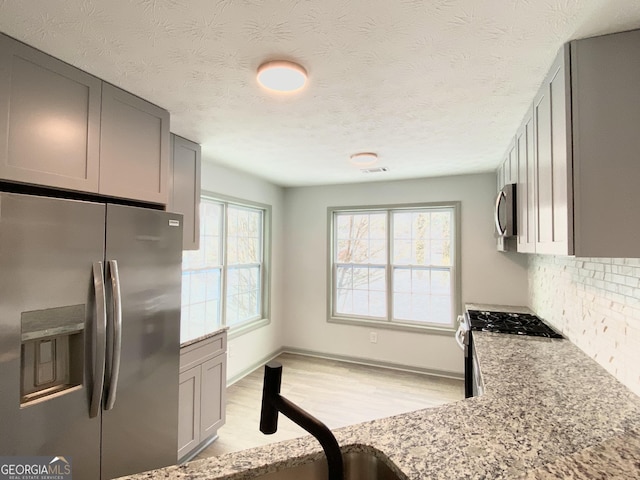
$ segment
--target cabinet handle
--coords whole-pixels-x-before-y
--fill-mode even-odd
[[[495,208],[495,223],[498,235],[500,236],[504,236],[506,232],[506,228],[503,228],[500,222],[499,211],[501,201],[506,198],[506,194],[501,190],[496,197]]]
[[[111,282],[111,295],[113,304],[112,335],[110,359],[110,377],[105,406],[105,410],[111,410],[115,403],[117,390],[121,355],[122,327],[122,310],[120,284],[117,260],[110,260],[108,263],[108,272]]]
[[[95,318],[93,336],[93,381],[90,406],[90,418],[96,418],[101,407],[104,384],[105,374],[106,330],[106,305],[104,284],[103,277],[103,266],[102,262],[95,262],[93,265],[93,277],[95,309]]]

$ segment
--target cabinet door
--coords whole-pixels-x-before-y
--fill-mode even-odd
[[[535,178],[534,174],[535,170],[534,157],[533,134],[533,111],[531,108],[527,113],[524,121],[517,133],[516,139],[517,155],[517,169],[518,173],[517,184],[517,220],[518,238],[517,251],[527,253],[535,252]]]
[[[640,124],[640,30],[636,30],[576,41],[571,43],[573,125],[575,200],[574,224],[575,232],[575,255],[591,257],[615,257],[619,258],[640,257],[640,189],[638,183],[640,176],[640,135],[638,131]]]
[[[507,160],[508,162],[508,171],[509,175],[507,181],[506,179],[505,184],[516,184],[518,180],[518,175],[517,152],[517,146],[515,140],[510,147]]]
[[[497,193],[498,193],[502,190],[505,185],[507,163],[504,159],[500,164],[497,170]]]
[[[179,406],[178,429],[178,459],[182,458],[200,443],[201,380],[201,367],[197,366],[180,373],[179,378]]]
[[[129,93],[104,82],[103,87],[102,101],[99,193],[106,195],[166,205],[169,197],[169,112]]]
[[[202,364],[201,414],[200,435],[202,440],[216,434],[217,430],[225,423],[226,389],[226,353],[224,353]]]
[[[94,192],[98,191],[100,112],[101,80],[26,45],[0,34],[0,179],[67,189]]]
[[[172,183],[170,202],[167,210],[183,214],[183,250],[197,250],[199,246],[200,229],[199,224],[199,215],[201,184],[201,148],[198,144],[172,134],[171,139],[172,160],[171,161]]]
[[[536,252],[541,253],[569,255],[573,254],[573,230],[571,144],[570,111],[568,104],[570,97],[568,47],[565,46],[558,56],[534,101],[534,125],[536,168],[536,212]]]

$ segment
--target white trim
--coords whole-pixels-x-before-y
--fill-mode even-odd
[[[370,366],[413,373],[442,378],[447,378],[457,380],[464,380],[464,374],[462,373],[405,365],[365,358],[334,354],[327,353],[287,346],[284,346],[259,361],[254,363],[231,378],[227,380],[227,388],[263,366],[283,353],[287,353],[304,356],[345,362],[360,365]]]

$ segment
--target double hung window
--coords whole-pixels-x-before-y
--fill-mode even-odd
[[[388,325],[406,325],[422,327],[453,328],[458,286],[456,244],[457,204],[401,207],[330,209],[331,233],[331,289],[330,318],[335,320],[384,322]]]
[[[267,265],[265,251],[265,236],[268,212],[266,208],[227,201],[204,195],[201,199],[200,214],[200,250],[183,252],[181,342],[202,336],[225,325],[233,329],[247,326],[266,318],[266,293]]]

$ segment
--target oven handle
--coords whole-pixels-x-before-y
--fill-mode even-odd
[[[459,315],[458,318],[459,326],[455,334],[455,338],[456,342],[462,351],[465,352],[465,357],[467,353],[467,337],[469,330],[469,326],[466,321],[464,315]]]

